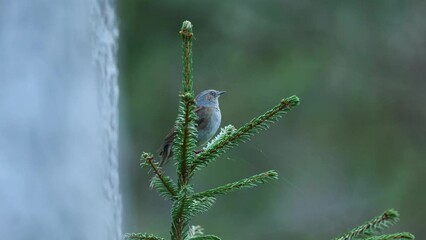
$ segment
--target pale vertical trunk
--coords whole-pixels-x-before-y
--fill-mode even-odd
[[[121,198],[118,187],[117,132],[118,128],[118,97],[116,56],[118,34],[112,2],[107,0],[38,1],[32,0],[0,1],[0,239],[81,240],[109,239],[114,240],[121,239]]]

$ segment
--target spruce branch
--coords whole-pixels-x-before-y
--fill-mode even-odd
[[[388,227],[395,224],[399,219],[399,213],[392,209],[390,209],[386,211],[381,215],[377,217],[372,219],[366,223],[357,227],[353,229],[347,233],[337,238],[334,239],[336,240],[349,240],[356,239],[361,237],[365,238],[379,233]]]
[[[192,193],[193,189],[186,185],[186,188],[182,190],[173,203],[172,210],[172,216],[174,220],[181,222],[185,222],[189,221],[191,217],[193,217],[198,214],[205,212],[212,207],[215,202],[216,198],[209,196],[204,196],[192,197],[191,193]]]
[[[188,203],[189,209],[188,213],[190,214],[190,217],[196,216],[198,214],[203,213],[207,211],[212,207],[215,202],[216,198],[212,197],[191,197],[189,200],[189,205]]]
[[[187,185],[182,185],[184,186],[180,186],[180,190],[177,196],[174,200],[172,206],[172,232],[171,232],[173,240],[181,240],[186,239],[186,235],[188,234],[186,230],[188,226],[188,222],[192,214],[191,210],[192,206],[192,201],[188,196],[192,194],[193,190],[191,186]]]
[[[187,238],[187,227],[189,219],[191,215],[191,200],[187,196],[192,193],[192,189],[188,184],[190,178],[189,174],[189,170],[195,157],[194,150],[196,146],[197,136],[196,121],[197,117],[194,110],[195,104],[192,76],[192,24],[188,21],[184,21],[182,25],[180,33],[182,37],[183,67],[183,78],[182,82],[183,88],[183,92],[180,96],[179,110],[175,128],[176,132],[173,143],[172,149],[176,162],[178,178],[179,178],[178,185],[179,192],[176,198],[173,202],[172,209],[172,227],[171,234],[173,240],[182,240]]]
[[[203,152],[197,155],[193,152],[197,143],[197,130],[196,125],[197,115],[194,110],[196,106],[193,88],[192,71],[192,41],[193,37],[192,24],[188,21],[184,21],[181,28],[180,34],[182,38],[183,66],[182,92],[179,96],[179,107],[176,121],[172,147],[178,178],[177,184],[168,176],[164,175],[161,168],[150,153],[142,153],[142,166],[149,166],[154,171],[154,176],[151,181],[151,187],[155,188],[161,196],[172,200],[171,216],[172,220],[170,233],[172,240],[221,240],[215,235],[204,235],[201,227],[189,227],[189,222],[191,218],[210,209],[216,201],[216,195],[222,195],[239,189],[255,187],[272,179],[278,179],[278,174],[273,170],[202,192],[194,194],[194,190],[190,182],[195,170],[205,167],[217,157],[228,149],[235,146],[240,142],[248,141],[250,137],[261,130],[268,128],[270,123],[274,123],[283,115],[299,104],[299,98],[294,96],[281,100],[280,104],[258,117],[238,129],[231,125],[224,127],[218,136],[208,143]],[[143,239],[150,240],[156,240],[163,239],[153,235],[144,233],[126,234],[126,239],[139,240]]]
[[[202,192],[193,195],[192,197],[195,198],[213,197],[217,195],[221,195],[240,189],[247,188],[251,188],[256,186],[267,182],[270,180],[274,179],[278,179],[278,174],[275,170],[271,170],[266,172],[255,175],[251,177],[247,178],[215,188]]]
[[[180,186],[188,184],[188,170],[194,159],[195,155],[193,151],[196,147],[197,131],[195,124],[197,116],[194,112],[195,104],[192,76],[192,24],[188,21],[184,21],[180,33],[182,37],[183,67],[183,78],[182,82],[183,88],[183,92],[180,96],[180,100],[178,116],[176,122],[176,135],[173,144],[173,151],[177,165]]]
[[[232,125],[228,125],[223,128],[221,128],[220,132],[217,136],[207,143],[207,145],[203,148],[203,152],[209,151],[209,152],[216,148],[225,142],[228,142],[233,136],[233,134],[238,130]],[[209,156],[200,161],[196,159],[191,167],[191,170],[190,175],[194,174],[194,170],[198,170],[202,168],[207,166],[211,162],[215,161],[216,157],[212,155]],[[227,147],[222,148],[223,152],[225,152],[225,150],[233,147],[237,145],[238,144],[230,142]]]
[[[151,234],[143,233],[127,233],[129,234],[125,234],[124,238],[127,240],[164,240],[164,238],[161,238]]]
[[[141,166],[147,166],[151,167],[151,168],[155,174],[155,175],[151,180],[150,187],[154,188],[158,191],[160,195],[166,198],[172,199],[173,198],[177,195],[178,190],[176,185],[173,181],[169,176],[164,176],[162,172],[161,167],[159,167],[157,162],[154,161],[154,158],[152,154],[144,152],[141,156]]]
[[[214,235],[207,235],[203,236],[199,236],[192,238],[189,239],[191,240],[221,240],[220,238]]]
[[[189,220],[190,217],[194,215],[193,213],[197,207],[196,205],[200,203],[199,202],[195,202],[190,197],[193,191],[194,190],[188,185],[183,188],[182,188],[173,204],[172,209],[172,215],[173,219],[179,220],[177,219]]]
[[[200,226],[199,225],[197,226],[191,226],[189,229],[189,235],[188,233],[189,240],[220,240],[220,238],[214,235],[203,235],[204,233],[203,234],[204,229]]]
[[[220,240],[220,238],[214,235],[203,235],[204,233],[203,234],[204,229],[200,226],[199,225],[197,226],[192,226],[189,228],[189,232],[188,236],[189,240]]]
[[[415,236],[412,234],[407,232],[403,232],[401,233],[389,234],[377,236],[365,238],[365,240],[398,240],[411,239],[409,240],[415,239]]]
[[[173,200],[176,196],[178,191],[177,186],[172,179],[168,176],[156,175],[151,179],[150,186],[151,188],[155,188],[159,195],[167,199]],[[161,178],[158,176],[162,176]]]
[[[184,92],[192,92],[192,59],[192,42],[193,32],[192,27],[193,27],[191,22],[187,20],[183,22],[180,33],[182,37],[182,43],[183,59],[184,67],[183,71],[184,87]]]
[[[233,133],[237,131],[237,130],[234,126],[230,124],[222,128],[221,129],[220,133],[214,138],[210,141],[208,142],[206,146],[203,150],[207,150],[211,148],[214,148],[217,143],[223,141],[228,137],[232,135]]]
[[[188,232],[189,230],[188,236],[189,238],[193,238],[198,236],[202,236],[204,233],[204,228],[203,228],[199,225],[195,225],[197,226],[192,225],[191,227],[190,225]]]
[[[202,192],[196,194],[189,182],[195,171],[206,166],[227,150],[242,142],[248,141],[255,133],[268,128],[270,124],[275,122],[286,113],[293,109],[300,102],[297,96],[282,99],[280,103],[267,112],[252,120],[238,129],[231,125],[222,128],[220,134],[211,141],[207,145],[200,154],[195,155],[194,150],[196,146],[197,136],[195,105],[192,76],[192,40],[193,36],[192,25],[189,21],[184,21],[180,33],[182,38],[183,66],[183,91],[180,95],[178,116],[176,120],[175,128],[176,132],[172,146],[178,177],[178,185],[170,177],[164,175],[161,168],[151,153],[143,153],[141,159],[141,165],[150,167],[155,174],[151,181],[151,185],[163,196],[172,200],[172,211],[171,236],[173,240],[221,240],[215,235],[204,235],[202,227],[188,227],[191,218],[210,209],[216,200],[216,196],[226,194],[239,189],[250,188],[277,178],[278,174],[273,170],[262,173],[231,183]],[[414,239],[413,235],[405,232],[392,234],[377,235],[385,228],[395,224],[399,218],[399,213],[391,209],[386,211],[381,215],[333,240],[391,240]],[[126,240],[162,240],[164,239],[147,233],[132,233],[124,235]]]
[[[197,130],[195,124],[196,116],[194,112],[195,102],[193,96],[189,94],[182,94],[180,104],[178,117],[176,123],[176,135],[174,139],[173,146],[174,157],[176,161],[177,169],[179,177],[179,185],[184,185],[188,183],[188,170],[190,165],[195,157],[194,150],[196,146]]]
[[[253,119],[249,122],[237,130],[231,132],[225,136],[213,142],[201,153],[197,155],[191,167],[191,173],[195,170],[200,169],[208,165],[215,158],[224,153],[226,150],[236,146],[240,142],[244,142],[249,140],[251,136],[260,131],[268,128],[270,124],[275,122],[286,113],[292,109],[299,104],[300,100],[297,96],[292,96],[281,100],[281,102],[270,110],[258,117]]]

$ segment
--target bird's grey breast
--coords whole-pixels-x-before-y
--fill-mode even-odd
[[[203,145],[211,139],[216,133],[220,126],[221,120],[221,114],[219,109],[215,107],[207,107],[203,113],[204,114],[197,116],[199,117],[201,121],[198,126],[198,144],[196,144],[200,146]]]

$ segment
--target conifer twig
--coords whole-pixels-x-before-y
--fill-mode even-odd
[[[299,104],[300,100],[297,96],[292,96],[281,100],[281,102],[270,110],[258,117],[253,119],[249,122],[235,131],[229,132],[229,134],[218,141],[214,142],[207,148],[205,148],[203,152],[197,155],[191,167],[191,173],[195,170],[199,169],[208,165],[213,159],[217,157],[228,149],[237,145],[238,142],[244,142],[248,140],[254,134],[261,130],[268,128],[268,123],[273,123],[277,121],[279,117],[286,113]]]
[[[185,209],[187,206],[187,196],[186,192],[182,191],[181,191],[176,201],[173,202],[172,213],[173,222],[172,225],[172,239],[177,240],[181,240],[185,239],[184,232],[185,231],[183,231],[187,224],[187,217],[185,214]]]
[[[188,221],[190,216],[191,202],[187,195],[192,194],[192,188],[188,185],[190,177],[189,173],[189,169],[195,157],[194,150],[196,146],[197,135],[196,122],[197,117],[194,111],[195,107],[195,102],[193,89],[192,72],[192,24],[188,21],[184,21],[182,25],[180,33],[182,37],[183,67],[183,78],[182,82],[183,88],[183,92],[180,96],[179,112],[176,122],[176,133],[172,146],[177,165],[178,183],[179,192],[176,198],[173,202],[172,209],[172,240],[181,240],[186,239]]]
[[[189,239],[192,240],[221,240],[220,238],[214,235],[207,235],[203,236],[199,236],[191,238]]]
[[[192,36],[193,38],[192,23],[189,21],[184,21],[181,28],[180,33],[182,37],[183,64],[184,64],[183,71],[183,80],[184,92],[191,92],[193,91],[192,86],[193,86],[192,81]]]
[[[183,88],[183,92],[180,96],[179,114],[176,123],[176,135],[173,144],[173,152],[177,160],[177,164],[179,179],[179,186],[186,185],[188,182],[188,170],[195,156],[193,150],[196,145],[197,131],[195,126],[196,114],[194,113],[195,105],[192,76],[192,24],[188,21],[184,21],[180,33],[182,37],[183,65],[183,78],[182,82]]]
[[[170,177],[162,175],[161,168],[157,167],[152,154],[144,152],[140,158],[144,161],[143,165],[147,165],[151,167],[156,176],[156,178],[155,180],[155,178],[151,180],[151,186],[154,186],[159,193],[164,196],[171,198],[175,197],[177,193],[177,187]],[[157,184],[156,179],[158,179],[160,182],[161,186]]]
[[[164,240],[164,238],[157,237],[151,234],[143,233],[127,233],[129,234],[125,234],[124,238],[127,240]]]
[[[247,178],[215,188],[202,192],[194,194],[192,197],[194,198],[209,197],[213,197],[217,195],[222,195],[239,189],[246,188],[251,188],[257,186],[258,184],[262,184],[267,182],[268,180],[277,179],[278,179],[278,174],[275,170],[271,170],[266,172],[255,175],[251,177]]]
[[[337,238],[334,239],[337,240],[350,240],[355,239],[359,237],[371,236],[374,234],[380,233],[383,229],[390,226],[391,225],[395,224],[399,219],[399,213],[392,209],[390,209],[386,211],[381,215],[377,217],[372,219],[366,223],[355,228],[343,235]]]
[[[384,235],[376,236],[365,238],[365,240],[398,240],[411,239],[409,240],[415,239],[414,235],[410,233],[406,232],[401,232],[403,233],[388,234]]]

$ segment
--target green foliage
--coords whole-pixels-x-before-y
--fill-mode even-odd
[[[204,236],[200,236],[192,238],[189,239],[191,240],[221,240],[220,238],[214,235],[208,235]]]
[[[189,229],[189,233],[188,235],[190,240],[220,240],[220,238],[214,235],[204,235],[203,231],[205,230],[200,226],[191,226]]]
[[[128,240],[164,240],[164,238],[157,237],[151,234],[143,233],[131,233],[129,234],[125,234],[125,239]]]
[[[152,168],[155,174],[155,175],[151,180],[151,185],[150,183],[151,188],[155,188],[159,193],[161,196],[169,199],[173,199],[177,195],[178,189],[177,185],[174,182],[169,176],[164,176],[160,167],[159,166],[158,162],[155,162],[154,159],[153,155],[150,153],[146,153],[144,152],[141,157],[141,166],[148,166]]]
[[[196,121],[197,117],[194,111],[195,105],[192,76],[192,39],[193,35],[192,30],[192,24],[188,21],[184,21],[182,25],[180,33],[182,37],[183,69],[183,80],[182,78],[183,93],[180,97],[178,116],[176,120],[176,135],[174,139],[173,146],[174,159],[177,164],[177,171],[179,178],[179,185],[182,186],[187,184],[188,180],[188,168],[192,163],[195,156],[193,150],[196,146],[197,136]]]
[[[410,239],[414,239],[415,237],[411,233],[403,232],[401,233],[391,234],[376,236],[371,237],[364,239],[367,240],[399,240]]]
[[[380,234],[384,229],[389,227],[393,225],[399,221],[399,213],[393,209],[389,209],[379,216],[355,228],[339,237],[333,240],[353,240],[366,239],[373,240],[396,239],[414,239],[413,235],[409,233],[402,233],[382,235],[378,236],[373,236]]]
[[[195,107],[194,95],[190,93],[185,93],[180,96],[180,103],[178,115],[176,122],[176,135],[174,139],[173,145],[173,149],[174,159],[176,163],[179,177],[179,184],[184,186],[187,182],[188,168],[192,163],[195,157],[195,155],[192,150],[196,148],[197,130],[195,124],[196,119],[196,115],[194,111]]]
[[[278,174],[273,170],[202,192],[194,193],[193,187],[189,184],[195,170],[205,167],[228,149],[235,147],[238,143],[248,141],[250,137],[261,130],[268,128],[270,124],[275,122],[284,114],[300,103],[297,95],[282,100],[279,104],[270,110],[237,129],[231,125],[222,128],[220,134],[207,144],[203,152],[197,155],[195,152],[197,135],[195,105],[192,77],[192,24],[186,20],[182,26],[180,33],[182,37],[183,65],[183,76],[182,85],[183,91],[180,95],[179,108],[175,126],[176,132],[172,148],[178,179],[178,185],[170,177],[165,175],[158,163],[150,153],[143,153],[141,157],[141,166],[147,166],[155,173],[151,181],[151,187],[156,189],[160,195],[172,201],[171,214],[172,218],[171,235],[172,240],[196,239],[201,240],[216,240],[221,238],[213,235],[204,235],[201,227],[189,227],[189,222],[191,218],[208,210],[214,205],[217,195],[223,195],[239,189],[250,188],[274,179],[278,179]],[[161,239],[154,236],[145,234],[127,234],[126,239]]]
[[[170,235],[172,240],[219,240],[218,236],[210,235],[204,235],[203,230],[200,226],[189,226],[190,220],[195,216],[205,212],[212,207],[218,195],[223,195],[240,189],[251,188],[278,178],[278,173],[272,170],[201,192],[195,193],[193,187],[190,182],[195,172],[207,166],[219,156],[240,143],[248,141],[252,136],[260,131],[268,128],[270,124],[275,122],[281,117],[299,104],[299,99],[296,95],[282,99],[279,104],[263,114],[253,119],[238,129],[231,125],[222,128],[219,134],[212,140],[207,145],[200,154],[195,152],[197,136],[195,105],[192,76],[192,40],[193,36],[192,25],[189,21],[184,21],[180,33],[182,37],[183,65],[183,76],[182,85],[183,91],[180,95],[179,110],[175,125],[176,133],[172,147],[178,180],[177,185],[171,177],[165,175],[152,154],[144,152],[141,157],[141,166],[147,166],[155,173],[151,181],[151,187],[156,189],[162,197],[172,201],[171,215],[172,219]],[[333,240],[352,240],[367,239],[371,240],[414,239],[414,236],[409,233],[403,233],[379,235],[383,229],[396,223],[400,215],[394,210],[388,210],[381,215]],[[145,233],[126,234],[126,239],[140,239],[157,240],[161,238]]]
[[[258,184],[262,184],[267,182],[268,180],[277,179],[278,179],[278,173],[273,170],[270,171],[255,175],[254,176],[231,183],[212,189],[202,192],[193,195],[197,198],[208,197],[212,197],[216,195],[221,195],[226,194],[233,191],[244,188],[251,188],[257,186]]]

